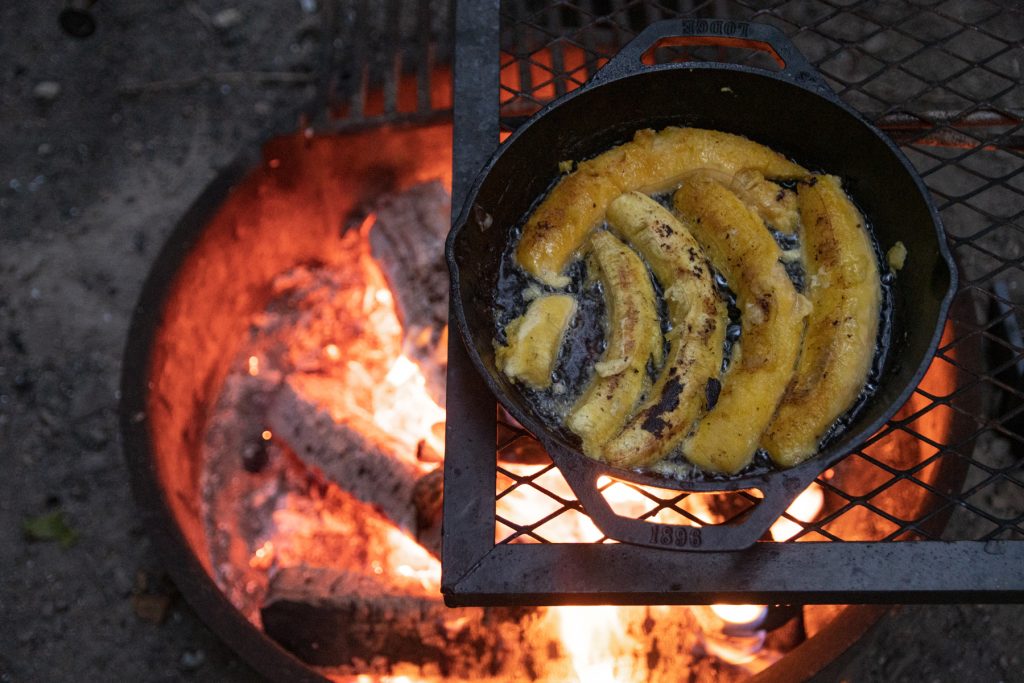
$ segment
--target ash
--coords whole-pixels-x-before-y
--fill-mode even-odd
[[[444,393],[435,378],[444,374],[444,356],[435,351],[445,332],[423,311],[406,329],[399,320],[408,297],[390,290],[388,272],[404,268],[396,256],[378,264],[371,245],[413,213],[436,240],[427,240],[428,253],[441,247],[447,224],[448,193],[434,182],[390,198],[357,229],[350,229],[341,239],[351,256],[344,267],[300,266],[274,278],[266,307],[251,319],[247,336],[225,379],[204,440],[203,515],[215,579],[236,606],[257,624],[273,577],[285,567],[315,567],[341,569],[379,579],[404,592],[439,591],[440,563],[416,543],[417,530],[428,531],[435,521],[416,513],[417,483],[438,467],[443,413],[431,397]],[[416,423],[403,416],[410,408],[434,423]],[[441,205],[434,218],[421,215]]]

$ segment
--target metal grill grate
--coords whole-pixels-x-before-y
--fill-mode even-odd
[[[385,125],[427,123],[450,118],[451,108],[452,0],[388,0],[384,2],[325,0],[321,8],[325,34],[323,42],[322,68],[324,75],[320,80],[319,107],[313,110],[326,115],[317,127],[325,133]]]
[[[1022,83],[1024,9],[1016,3],[980,0],[861,2],[850,0],[771,2],[643,2],[506,0],[496,12],[486,3],[460,3],[458,24],[486,25],[479,15],[500,15],[500,63],[477,82],[498,90],[500,131],[503,137],[550,100],[580,86],[626,42],[654,20],[686,16],[753,20],[781,27],[826,77],[834,90],[897,141],[924,178],[940,211],[961,272],[960,291],[933,366],[909,403],[879,434],[817,480],[826,504],[812,523],[789,517],[791,541],[821,541],[825,543],[760,543],[744,555],[770,558],[775,564],[747,576],[725,570],[729,558],[641,549],[613,544],[596,532],[566,532],[566,520],[586,514],[534,439],[499,411],[494,534],[485,541],[485,523],[476,520],[471,530],[479,548],[451,550],[460,557],[446,559],[446,589],[451,603],[581,599],[639,601],[644,590],[656,591],[659,602],[787,593],[799,599],[872,600],[892,591],[917,591],[917,599],[953,599],[947,591],[961,591],[961,599],[1021,594],[1021,573],[1006,554],[1020,558],[1024,528],[1024,343],[1019,336],[1024,314],[1024,91]],[[716,501],[609,480],[602,485],[605,498],[619,500],[636,518],[704,524],[727,521],[755,504],[758,498],[744,491]],[[656,564],[691,571],[721,571],[717,578],[673,589],[666,580],[638,580],[631,585],[567,574],[550,580],[516,579],[515,573],[585,557],[642,567]],[[710,47],[664,47],[653,52],[654,61],[732,61],[762,68],[778,68],[759,51]],[[889,573],[864,581],[793,575],[822,560],[831,568],[856,564]],[[456,86],[456,158],[480,164],[487,154],[458,151],[468,133],[460,125],[460,97],[492,98],[493,91],[476,94]],[[937,576],[906,586],[928,557]],[[941,539],[976,543],[912,543],[894,553],[890,541]],[[476,45],[457,43],[456,53],[488,54],[485,38]],[[463,538],[460,516],[445,512],[449,532]],[[1007,562],[990,561],[970,570],[971,559],[984,551]],[[476,491],[483,491],[487,473],[475,472]],[[481,103],[476,111],[495,111],[492,103]],[[486,502],[476,512],[490,512]]]
[[[788,518],[801,527],[791,540],[891,540],[938,537],[936,520],[953,509],[959,512],[951,537],[978,539],[1024,539],[1024,464],[1011,454],[1023,439],[988,410],[993,392],[1020,398],[1020,387],[993,377],[1024,358],[1024,350],[995,331],[1024,301],[1024,177],[1020,156],[1024,90],[1019,75],[1024,53],[1018,40],[1024,36],[1024,7],[976,2],[953,2],[928,8],[909,2],[831,4],[790,2],[759,10],[738,2],[682,3],[628,3],[617,9],[608,3],[534,3],[510,0],[502,5],[501,124],[509,131],[552,97],[577,88],[621,46],[651,21],[683,16],[751,19],[780,26],[813,59],[840,95],[896,138],[924,177],[935,198],[962,269],[961,303],[929,379],[919,388],[912,405],[863,448],[816,482],[828,493],[827,512],[810,523]],[[539,482],[553,479],[548,465],[518,473],[499,466],[498,501],[528,486],[560,505],[531,519],[510,520],[498,515],[500,543],[559,540],[556,520],[580,507],[576,500]],[[688,497],[672,490],[660,495],[632,483],[607,483],[605,497],[613,497],[615,487],[632,489],[642,518],[705,523],[709,521],[680,506]],[[732,61],[774,70],[779,66],[762,51],[741,49],[668,47],[655,51],[655,61]],[[1000,347],[1012,357],[1000,367],[968,368],[977,352],[975,336]],[[531,437],[505,418],[500,426],[509,432],[499,444],[499,460],[512,459]],[[967,466],[968,474],[963,491],[944,490],[937,482],[939,470]],[[757,500],[740,492],[723,523],[748,510]],[[954,420],[961,423],[957,438],[934,438],[934,425]],[[955,390],[937,377],[946,363],[960,371],[961,380]],[[898,501],[917,495],[924,500],[915,510],[904,510]],[[974,315],[978,306],[1000,306],[996,317]]]

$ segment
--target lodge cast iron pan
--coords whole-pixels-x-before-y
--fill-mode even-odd
[[[482,169],[448,238],[446,254],[451,274],[451,297],[460,333],[473,362],[501,404],[540,440],[599,529],[612,539],[648,546],[705,551],[736,550],[753,544],[812,480],[874,434],[908,399],[932,360],[956,286],[956,273],[937,213],[918,174],[892,142],[840,99],[781,31],[764,24],[714,20],[669,20],[650,25],[585,85],[545,107],[514,132]],[[496,368],[493,345],[495,330],[494,299],[501,258],[531,209],[557,176],[559,161],[587,159],[632,138],[636,130],[672,125],[693,126],[740,134],[775,149],[809,168],[837,175],[864,212],[883,250],[902,240],[909,254],[891,289],[891,339],[876,391],[849,423],[844,432],[813,457],[795,468],[728,477],[684,480],[613,467],[584,456],[572,436],[547,427],[526,396]],[[764,497],[749,514],[735,524],[699,527],[661,524],[616,515],[597,488],[601,475],[657,487],[696,492],[758,489]],[[681,63],[645,66],[641,59],[648,50],[665,41],[750,47],[770,52],[782,67],[776,72],[723,63]]]

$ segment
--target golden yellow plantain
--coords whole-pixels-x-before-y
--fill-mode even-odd
[[[748,207],[755,211],[768,226],[785,233],[792,233],[797,229],[799,221],[799,211],[795,192],[765,178],[761,172],[748,168],[731,175],[726,173],[709,169],[702,169],[687,177],[707,177],[719,181],[738,196]]]
[[[674,206],[692,225],[693,232],[714,265],[725,277],[736,295],[741,315],[742,334],[722,383],[722,390],[717,403],[700,422],[695,432],[683,443],[683,452],[689,460],[706,470],[731,474],[738,472],[750,462],[759,440],[770,422],[794,372],[809,304],[795,289],[779,259],[782,253],[760,218],[731,191],[715,180],[696,178],[684,184],[674,195]]]
[[[822,438],[838,417],[851,407],[864,386],[876,348],[881,294],[878,262],[861,215],[843,191],[839,179],[833,176],[815,176],[810,183],[799,188],[799,201],[803,226],[800,235],[808,281],[807,295],[812,305],[797,371],[769,428],[760,442],[780,467],[792,467],[815,453]]]
[[[608,204],[620,194],[630,191],[653,193],[673,190],[683,177],[698,169],[706,168],[732,175],[743,169],[752,169],[772,179],[802,179],[809,175],[805,169],[770,149],[740,136],[705,129],[669,127],[658,132],[648,129],[638,131],[632,140],[579,164],[577,170],[561,180],[527,220],[516,253],[517,262],[527,272],[547,284],[558,287],[569,284],[563,270],[582,245],[587,234],[604,219]]]
[[[637,192],[629,192],[614,200],[608,208],[608,220],[645,258],[664,288],[672,329],[668,334],[669,350],[666,362],[648,398],[622,432],[607,444],[602,455],[607,462],[624,467],[646,466],[661,460],[676,447],[717,394],[726,325],[726,307],[716,293],[710,266],[690,232],[677,218],[648,196]]]
[[[649,384],[647,367],[650,360],[660,364],[663,353],[663,340],[653,285],[644,263],[632,250],[606,230],[598,230],[590,237],[590,252],[595,273],[602,283],[608,318],[606,350],[595,367],[595,375],[566,417],[566,426],[581,437],[585,454],[598,459],[604,444],[622,429]]]
[[[511,321],[506,328],[507,345],[495,345],[496,366],[511,379],[518,380],[536,389],[548,388],[552,382],[551,376],[566,331],[578,305],[572,296],[563,294],[550,294],[533,300],[523,315]]]

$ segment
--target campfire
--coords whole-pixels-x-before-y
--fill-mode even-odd
[[[451,200],[441,178],[385,193],[360,206],[339,229],[330,264],[311,260],[272,276],[266,306],[252,316],[210,416],[203,444],[202,507],[210,558],[216,582],[245,616],[306,662],[323,667],[333,675],[404,675],[413,678],[516,676],[553,680],[610,681],[671,680],[682,665],[698,671],[714,667],[722,679],[741,679],[768,666],[797,642],[795,625],[771,636],[762,627],[769,608],[755,605],[715,605],[711,607],[558,607],[523,610],[444,607],[440,597],[440,525],[447,325],[447,275],[442,262]],[[526,523],[558,504],[536,487],[521,487],[497,499],[498,518]],[[825,494],[815,483],[770,530],[776,541],[792,538],[822,510]],[[593,543],[604,537],[585,514],[562,514],[545,535],[554,542]],[[640,486],[607,479],[600,486],[618,514],[640,515],[651,505]],[[543,489],[565,499],[573,495],[557,471],[536,454],[525,462],[503,462],[502,467],[521,476],[539,473]],[[725,520],[729,495],[691,495],[680,505],[706,524]],[[677,523],[666,508],[652,519]],[[526,534],[511,542],[536,542]],[[506,533],[496,524],[496,542]]]
[[[742,680],[758,673],[841,617],[843,608],[748,605],[445,608],[440,591],[440,523],[447,359],[447,278],[441,253],[450,215],[450,127],[442,126],[382,129],[340,137],[281,137],[265,146],[263,165],[241,183],[196,236],[167,296],[153,346],[147,412],[132,419],[147,420],[167,504],[191,551],[253,633],[267,636],[322,675],[339,680],[493,680],[674,681],[687,673],[697,679]],[[558,511],[574,495],[544,453],[527,440],[501,450],[495,490],[495,543],[610,543],[581,510]],[[878,538],[885,534],[871,515],[828,517],[841,503],[825,483],[858,481],[866,492],[882,477],[851,457],[810,487],[771,528],[772,540],[824,540],[801,523],[823,519],[821,531],[847,539]],[[719,524],[753,501],[750,493],[691,494],[676,506],[701,524]],[[658,491],[607,477],[599,487],[619,515],[645,515]],[[905,466],[929,455],[901,431],[877,441],[867,452]],[[926,502],[894,491],[876,498],[896,514],[908,514]],[[952,373],[932,373],[927,390],[937,395],[951,391]],[[919,426],[941,442],[949,421]],[[548,517],[541,539],[518,531]],[[652,519],[680,524],[679,512],[663,508]]]

